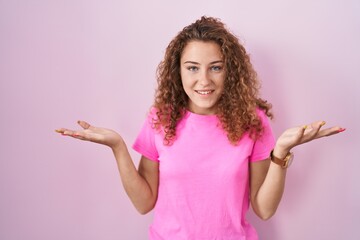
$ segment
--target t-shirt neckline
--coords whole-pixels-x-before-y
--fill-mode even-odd
[[[218,121],[218,116],[215,114],[211,114],[207,115],[199,114],[192,112],[186,109],[184,117],[185,118],[196,121]]]

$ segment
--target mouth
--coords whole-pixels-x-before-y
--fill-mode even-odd
[[[214,92],[216,90],[195,90],[195,92],[201,95],[208,95]]]

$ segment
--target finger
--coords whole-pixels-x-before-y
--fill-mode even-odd
[[[298,128],[297,133],[297,137],[299,140],[300,142],[301,140],[304,136],[305,132],[308,128],[308,125],[304,125],[304,126]]]
[[[91,141],[89,138],[88,134],[82,131],[76,131],[64,128],[59,128],[61,129],[56,129],[55,131],[63,136],[67,136],[82,140]]]
[[[64,136],[73,136],[75,133],[75,131],[67,129],[65,129],[61,134]]]
[[[340,133],[346,130],[347,129],[338,126],[337,127],[333,127],[321,130],[318,135],[318,138],[325,137]]]
[[[343,132],[347,129],[345,128],[343,128],[339,127],[341,128],[336,131],[339,133]]]
[[[304,134],[307,128],[307,125],[303,125],[305,126],[299,126],[301,127],[294,128],[293,136],[295,137],[293,141],[293,145],[297,145],[302,143],[300,142],[303,142]]]
[[[87,141],[91,141],[88,138],[87,134],[84,132],[68,130],[69,131],[65,131],[61,134],[64,136],[68,136],[76,139]]]
[[[102,141],[101,136],[100,136],[97,134],[90,132],[80,131],[82,132],[74,132],[71,136],[71,137],[82,140],[87,141],[94,142],[98,143]]]
[[[70,136],[77,139],[84,140],[89,140],[85,138],[87,137],[85,136],[86,134],[82,132],[75,132]]]
[[[61,129],[57,129],[54,131],[63,135],[67,135],[72,134],[70,133],[74,131],[64,128],[59,128]]]
[[[84,129],[86,130],[87,129],[91,128],[91,125],[88,123],[84,121],[79,120],[77,123]]]
[[[303,135],[301,139],[301,142],[304,143],[308,142],[314,139],[318,138],[318,134],[320,130],[320,128],[326,123],[323,121],[317,121],[303,127],[304,129]]]
[[[308,130],[308,125],[305,125],[300,128],[300,132],[303,136],[306,130],[307,128]]]
[[[320,131],[321,127],[325,125],[327,123],[324,121],[316,121],[318,122],[314,122],[309,125],[308,126],[306,130],[306,134],[309,136],[313,137]]]
[[[64,131],[64,129],[62,128],[58,129],[55,129],[55,132],[59,133],[63,133]]]
[[[312,126],[315,131],[318,132],[322,126],[323,126],[327,123],[324,121],[318,121],[313,123],[312,122]]]

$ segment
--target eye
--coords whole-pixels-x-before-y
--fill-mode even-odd
[[[222,66],[212,66],[210,69],[213,71],[217,72],[222,70]]]
[[[198,70],[199,68],[195,66],[190,66],[186,68],[189,69],[187,70],[194,72]]]

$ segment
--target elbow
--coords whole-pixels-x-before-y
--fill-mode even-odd
[[[254,208],[254,211],[259,218],[264,221],[266,221],[273,217],[275,214],[277,209],[276,209],[270,208],[272,209],[257,209],[255,210]]]
[[[141,215],[145,215],[151,211],[151,209],[137,209],[137,210]]]
[[[142,215],[145,215],[149,213],[152,209],[153,208],[136,208],[136,209],[138,212],[139,213]]]
[[[275,214],[277,210],[278,205],[273,205],[261,204],[257,203],[253,200],[254,201],[251,201],[252,208],[254,212],[261,220],[266,221],[273,217]]]
[[[253,207],[254,212],[261,220],[266,221],[270,219],[271,217],[275,215],[277,209],[275,208],[264,208],[254,207],[254,204]]]
[[[145,206],[135,206],[137,211],[142,215],[145,215],[151,211],[154,207],[154,205],[149,205]]]
[[[266,221],[270,219],[275,213],[276,212],[271,213],[270,211],[269,213],[265,213],[257,214],[257,215],[261,220]]]
[[[141,215],[145,215],[148,213],[155,207],[157,199],[152,197],[152,196],[145,196],[141,198],[132,199],[131,197],[130,199],[133,205],[139,214],[140,213]]]

